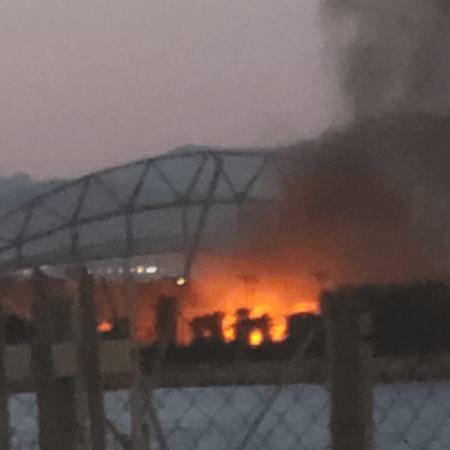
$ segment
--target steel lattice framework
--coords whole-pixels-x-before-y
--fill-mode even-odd
[[[206,233],[205,228],[214,210],[220,211],[214,222],[222,225],[222,229],[227,229],[232,208],[248,202],[276,200],[278,193],[275,173],[280,170],[280,160],[287,158],[284,153],[260,150],[242,151],[215,151],[208,149],[175,153],[164,156],[142,160],[118,167],[87,175],[75,180],[66,182],[16,208],[0,217],[0,267],[4,270],[13,270],[45,264],[53,265],[116,257],[125,257],[140,254],[183,252],[187,254],[186,273],[190,271],[191,262]]]

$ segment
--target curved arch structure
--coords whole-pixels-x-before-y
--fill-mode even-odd
[[[186,273],[189,273],[194,254],[201,245],[206,247],[222,233],[232,231],[231,220],[236,214],[235,208],[244,203],[276,200],[279,194],[273,173],[280,159],[285,157],[283,153],[259,150],[249,151],[215,151],[205,150],[175,153],[164,156],[142,160],[118,167],[87,175],[65,183],[31,200],[0,217],[0,269],[13,270],[40,265],[55,265],[117,257],[173,252],[183,252],[187,254]]]

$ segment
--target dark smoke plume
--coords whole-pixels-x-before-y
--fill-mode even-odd
[[[331,133],[315,141],[299,143],[283,150],[287,158],[280,165],[280,181],[282,200],[270,213],[252,211],[247,218],[247,252],[267,264],[287,270],[317,274],[338,284],[405,282],[432,279],[447,279],[444,239],[448,227],[449,207],[445,193],[450,191],[448,165],[442,165],[450,140],[450,120],[423,115],[407,116],[388,116],[357,121],[342,131]]]
[[[323,17],[329,36],[329,56],[338,67],[344,92],[352,110],[353,120],[344,130],[330,133],[313,142],[301,143],[284,150],[295,162],[289,162],[281,179],[283,194],[282,210],[273,214],[282,220],[277,229],[263,230],[267,238],[253,241],[252,251],[260,252],[266,260],[280,260],[280,264],[303,266],[307,270],[335,273],[336,282],[384,282],[446,277],[448,262],[446,239],[450,234],[450,156],[450,120],[447,115],[450,111],[450,2],[433,0],[324,0]]]
[[[401,171],[401,167],[393,167],[393,162],[389,163],[388,154],[382,155],[379,147],[384,143],[388,149],[395,133],[381,121],[369,121],[321,141],[315,150],[305,151],[299,146],[294,146],[288,150],[295,156],[302,155],[296,165],[290,164],[290,175],[284,189],[284,227],[299,244],[314,249],[316,255],[323,256],[336,267],[331,269],[339,276],[337,281],[348,283],[407,281],[437,277],[436,262],[440,239],[428,231],[430,227],[414,215],[414,208],[407,191],[394,176]]]
[[[328,133],[314,141],[301,143],[282,149],[289,158],[281,168],[280,182],[282,201],[271,209],[250,210],[244,221],[247,232],[238,249],[246,257],[250,257],[250,266],[265,264],[267,269],[312,274],[321,280],[330,280],[337,284],[383,283],[433,279],[450,280],[450,251],[446,245],[450,240],[450,43],[450,0],[323,0],[323,19],[329,35],[328,56],[337,67],[343,89],[354,119],[342,130]]]
[[[432,114],[445,114],[450,112],[450,2],[446,0],[324,0],[323,11],[324,24],[329,34],[330,42],[342,42],[341,48],[334,47],[329,55],[336,61],[345,93],[351,104],[355,117],[379,115],[389,112],[400,113],[426,112]]]

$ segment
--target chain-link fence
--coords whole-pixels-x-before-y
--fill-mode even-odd
[[[39,430],[37,417],[38,415],[36,399],[36,395],[33,393],[26,393],[22,394],[16,394],[11,396],[9,402],[10,423],[11,431],[11,448],[14,450],[35,450],[39,449],[38,440],[38,436]]]
[[[289,449],[293,448],[316,449],[329,449],[328,416],[328,398],[326,390],[322,386],[306,385],[291,385],[280,388],[273,386],[257,386],[162,389],[154,390],[153,397],[157,418],[162,429],[164,442],[158,442],[156,438],[150,439],[149,448],[156,449],[186,450],[203,449]],[[131,416],[129,391],[108,391],[104,395],[105,414],[107,423],[106,448],[111,450],[131,448]],[[12,450],[38,449],[38,434],[36,398],[34,394],[18,394],[11,397],[10,406],[12,434]],[[262,412],[265,416],[258,421]],[[277,397],[272,400],[275,391]]]
[[[325,387],[310,385],[288,385],[280,389],[271,407],[267,409],[267,403],[277,388],[273,386],[161,389],[155,390],[153,398],[165,442],[161,443],[153,439],[150,444],[151,449],[189,450],[194,449],[239,449],[250,430],[254,430],[246,441],[245,449],[330,449],[328,396]],[[380,450],[403,449],[420,450],[424,449],[439,450],[448,449],[450,444],[450,382],[415,382],[377,385],[374,389],[374,411],[376,448]],[[10,407],[12,436],[11,445],[12,450],[38,450],[37,408],[35,394],[17,394],[10,397]],[[104,393],[105,414],[109,424],[106,436],[106,449],[111,450],[131,449],[131,419],[129,391],[122,390]],[[254,424],[261,411],[265,411],[265,417],[255,429]]]
[[[419,309],[422,327],[415,327],[410,337],[408,329],[415,324],[413,303],[407,303],[411,316],[387,326],[379,309],[374,308],[369,291],[345,289],[322,296],[323,322],[313,321],[314,325],[303,338],[253,347],[247,345],[244,350],[232,342],[216,343],[207,340],[198,348],[169,344],[164,360],[159,360],[152,348],[141,349],[139,371],[129,368],[131,377],[117,383],[129,389],[97,386],[102,391],[104,432],[101,445],[86,448],[113,450],[222,450],[359,449],[437,450],[450,448],[450,354],[447,350],[446,331],[434,317],[428,324],[426,309]],[[35,392],[27,392],[24,386],[10,390],[8,402],[10,438],[9,448],[13,450],[40,449],[42,404]],[[70,382],[72,375],[64,382],[76,400],[79,391]],[[316,348],[325,345],[319,338],[326,330],[325,348]],[[383,325],[383,336],[379,334],[380,320]],[[95,420],[89,409],[86,417]],[[398,314],[392,308],[388,314]],[[137,425],[140,438],[136,439]],[[64,398],[73,398],[67,392]]]
[[[162,430],[162,443],[152,438],[150,448],[175,450],[206,449],[259,449],[298,448],[299,444],[306,449],[327,449],[329,444],[328,425],[328,397],[325,389],[321,386],[301,385],[293,385],[280,388],[274,386],[256,386],[160,389],[154,391],[153,396],[157,419]],[[105,394],[105,406],[108,418],[123,436],[129,436],[131,431],[130,405],[128,392],[123,391]],[[276,398],[272,400],[275,390]],[[263,413],[263,419],[258,420]],[[155,425],[150,423],[150,429]]]
[[[407,382],[384,385],[377,385],[374,390],[374,398],[375,402],[374,415],[376,426],[376,448],[380,450],[394,449],[417,450],[428,449],[433,450],[448,449],[450,445],[450,382]]]

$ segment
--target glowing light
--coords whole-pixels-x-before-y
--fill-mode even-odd
[[[140,274],[144,273],[144,267],[142,266],[138,266],[137,269],[137,273]]]
[[[106,321],[101,323],[100,323],[97,328],[99,332],[104,333],[111,331],[113,327],[111,323]]]
[[[235,337],[235,332],[232,328],[228,328],[223,330],[223,334],[226,341],[228,342],[232,341]]]
[[[292,309],[293,314],[294,313],[309,313],[318,314],[320,311],[320,307],[317,303],[307,302],[303,302],[301,303],[296,303]]]
[[[224,317],[222,324],[223,335],[226,342],[230,342],[235,339],[235,319],[234,315],[228,314]]]
[[[182,277],[181,277],[176,280],[176,284],[179,286],[182,286],[186,284],[186,279]]]
[[[146,268],[146,273],[153,274],[157,272],[158,268],[155,266],[150,266]]]
[[[271,340],[275,342],[281,342],[286,336],[286,325],[285,323],[281,323],[279,324],[274,324],[271,329],[270,332],[271,336]]]
[[[224,315],[219,322],[214,321],[214,335],[221,334],[224,342],[231,343],[237,339],[237,331],[245,335],[246,344],[251,348],[258,348],[268,342],[278,343],[284,341],[289,335],[289,321],[291,316],[299,313],[312,314],[320,314],[320,287],[314,277],[307,273],[286,271],[281,268],[274,267],[266,268],[265,264],[253,259],[239,260],[234,257],[222,256],[217,259],[205,259],[205,271],[200,271],[194,279],[184,277],[182,272],[172,275],[164,273],[165,268],[155,261],[142,262],[143,272],[139,277],[148,276],[149,280],[148,297],[156,298],[161,294],[174,297],[183,296],[183,301],[180,301],[180,315],[184,320],[177,321],[177,343],[188,346],[192,341],[194,334],[189,324],[196,318],[220,312]],[[154,314],[150,306],[141,314],[147,318],[139,318],[138,338],[151,342],[156,338],[154,330]],[[243,280],[234,274],[246,273],[249,266],[256,275],[252,278],[248,277]],[[242,308],[249,310],[247,318],[237,318],[237,311]],[[236,329],[236,323],[240,320],[250,321],[241,328]],[[149,267],[156,267],[155,276],[150,274]],[[209,324],[201,334],[206,337]],[[135,271],[139,266],[139,262],[134,262]],[[157,280],[156,275],[161,275],[161,279]]]
[[[256,329],[251,332],[249,336],[249,344],[253,347],[259,346],[263,341],[263,336],[260,330]]]

